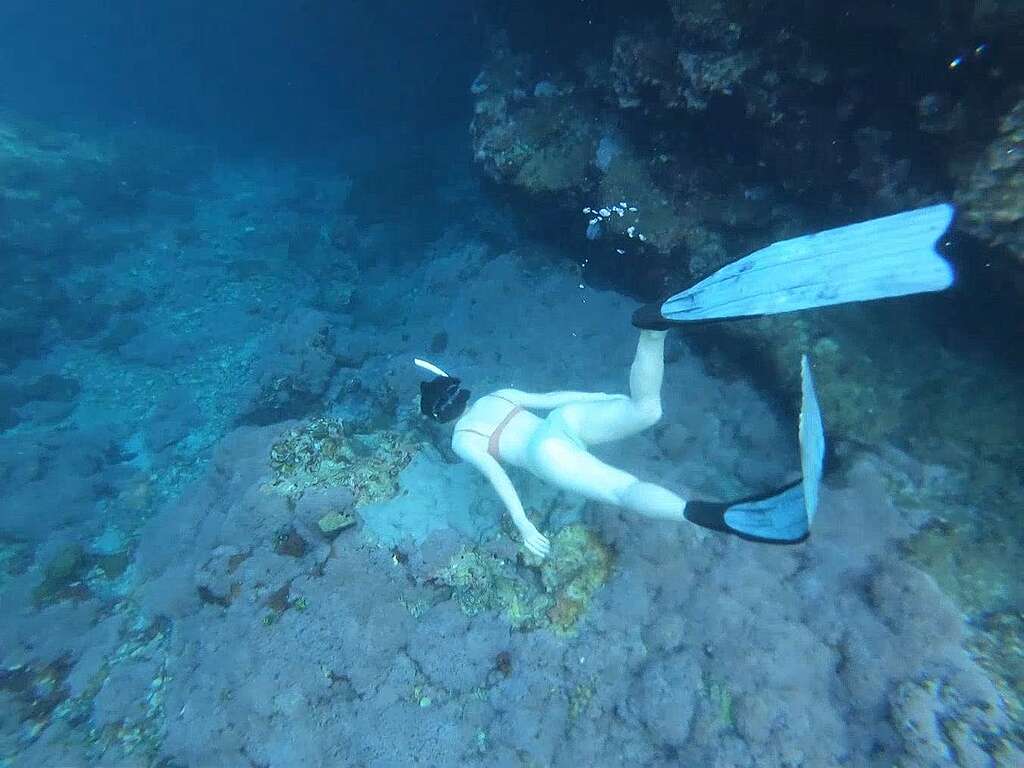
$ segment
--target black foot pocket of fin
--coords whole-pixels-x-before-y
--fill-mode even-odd
[[[663,316],[661,312],[661,303],[654,303],[644,305],[635,311],[632,316],[632,325],[640,329],[661,331],[668,330],[673,327],[674,323]]]
[[[724,520],[724,513],[729,508],[729,504],[695,500],[687,501],[684,511],[684,517],[690,522],[707,529],[727,533],[732,533],[731,529],[727,526]]]

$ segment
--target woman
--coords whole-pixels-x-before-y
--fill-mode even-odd
[[[736,534],[746,539],[774,543],[796,543],[807,538],[808,520],[797,485],[755,503],[724,504],[686,499],[668,489],[644,481],[595,457],[587,448],[631,436],[655,424],[662,416],[661,392],[667,323],[656,320],[643,323],[630,372],[630,395],[576,392],[529,393],[506,388],[481,397],[467,408],[470,392],[462,388],[460,380],[419,359],[416,363],[438,375],[431,381],[421,383],[421,412],[441,423],[455,420],[451,448],[462,459],[473,465],[491,482],[521,534],[527,550],[542,558],[550,552],[549,540],[528,519],[518,495],[502,465],[518,466],[559,488],[654,518],[692,522],[710,529]],[[531,411],[549,411],[543,419]]]

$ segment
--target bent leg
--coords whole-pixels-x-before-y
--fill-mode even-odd
[[[640,432],[656,423],[662,415],[661,392],[664,369],[664,348],[667,331],[642,330],[640,334],[635,357],[630,370],[630,396],[607,401],[584,403],[572,403],[559,409],[569,429],[585,444],[599,444],[624,438]]]
[[[684,521],[685,500],[676,494],[655,484],[639,481],[635,476],[605,463],[566,440],[549,439],[538,449],[533,470],[536,474],[559,488],[577,493],[587,498],[621,507],[648,517]]]

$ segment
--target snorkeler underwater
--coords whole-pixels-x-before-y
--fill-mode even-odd
[[[202,2],[120,3],[8,0],[0,6],[0,201],[0,768],[449,768],[679,768],[1013,768],[1024,765],[1024,476],[1024,18],[1016,2],[863,4],[752,0],[603,2]]]
[[[550,551],[550,543],[526,517],[521,501],[501,464],[503,460],[522,468],[564,490],[655,518],[683,521],[757,542],[795,544],[807,539],[814,516],[824,454],[824,441],[820,413],[806,355],[801,358],[802,403],[800,422],[802,481],[757,499],[726,503],[687,499],[601,462],[587,450],[589,446],[628,438],[654,425],[662,415],[661,393],[666,335],[671,324],[767,314],[946,289],[953,283],[953,269],[932,247],[947,229],[955,213],[950,205],[937,205],[776,243],[744,258],[660,304],[645,306],[633,313],[633,324],[642,330],[629,377],[629,395],[563,391],[535,394],[506,389],[486,395],[465,413],[470,395],[458,379],[419,357],[413,362],[436,377],[420,384],[421,413],[443,423],[454,420],[452,450],[475,467],[492,483],[530,553],[543,559]],[[530,408],[550,411],[543,420],[531,414]],[[520,413],[518,428],[504,432]]]

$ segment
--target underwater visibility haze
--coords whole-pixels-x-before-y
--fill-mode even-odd
[[[805,3],[734,0],[349,2],[8,0],[0,4],[0,768],[463,768],[690,768],[1016,768],[1024,765],[1024,109],[1024,5],[1018,0]]]

